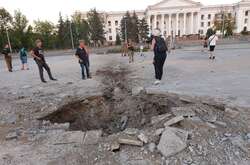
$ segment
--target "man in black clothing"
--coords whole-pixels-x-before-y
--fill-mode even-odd
[[[10,72],[12,72],[12,58],[10,54],[10,49],[8,44],[7,43],[2,51],[2,53],[4,56],[9,73]]]
[[[46,70],[50,79],[50,80],[57,81],[52,75],[49,67],[45,60],[43,48],[42,50],[42,41],[38,39],[37,41],[36,39],[36,47],[32,50],[31,54],[34,58],[34,59],[38,66],[40,77],[42,82],[45,83],[48,81],[45,81],[43,74],[43,67]]]
[[[86,79],[85,74],[85,68],[86,70],[87,78],[91,78],[89,68],[89,53],[87,47],[85,46],[85,42],[82,40],[79,41],[79,46],[76,51],[75,56],[78,58],[81,69],[82,75],[82,79],[84,80]]]

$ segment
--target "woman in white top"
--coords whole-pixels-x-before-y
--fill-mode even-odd
[[[214,35],[213,33],[213,35],[209,37],[208,42],[209,42],[209,46],[210,54],[209,59],[215,59],[215,56],[213,52],[214,52],[216,45],[217,40],[218,42],[218,38],[215,33]]]

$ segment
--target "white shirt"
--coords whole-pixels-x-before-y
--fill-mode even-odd
[[[216,42],[218,41],[218,37],[215,35],[213,35],[209,37],[208,42],[209,40],[209,45],[212,46],[216,46]]]

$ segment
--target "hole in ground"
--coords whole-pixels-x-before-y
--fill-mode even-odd
[[[142,95],[128,97],[125,99],[117,101],[112,99],[107,99],[106,97],[102,96],[89,97],[83,101],[79,101],[73,102],[64,106],[53,113],[41,119],[42,120],[48,120],[53,123],[63,123],[70,122],[70,130],[77,130],[86,131],[91,130],[102,129],[106,135],[112,134],[117,132],[122,131],[127,127],[136,128],[140,129],[150,124],[150,120],[152,116],[160,115],[166,113],[170,112],[171,107],[181,106],[182,102],[175,98],[172,98],[168,96],[158,95],[152,95],[140,94]]]

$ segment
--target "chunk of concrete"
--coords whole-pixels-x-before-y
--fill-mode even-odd
[[[232,138],[230,138],[230,139],[233,145],[237,146],[238,147],[249,156],[250,156],[250,149],[248,147],[248,143],[244,141],[242,137],[240,135]]]
[[[62,134],[58,134],[57,138],[56,136],[55,139],[53,141],[54,145],[72,144],[73,143],[82,144],[83,142],[83,138],[84,140],[85,133],[80,131],[70,131],[68,132],[63,132]]]
[[[171,114],[167,114],[169,113],[161,115],[155,116],[154,115],[151,119],[151,124],[153,125],[158,123],[164,120],[165,120],[171,116]]]
[[[134,146],[138,146],[142,147],[143,146],[143,142],[142,141],[136,140],[132,138],[119,138],[118,141],[120,144],[130,145]]]
[[[166,122],[164,125],[166,127],[173,125],[185,119],[184,118],[183,116],[178,116],[176,117],[175,117]]]
[[[102,131],[100,130],[94,130],[86,132],[85,139],[84,137],[83,144],[86,145],[94,145],[98,143],[100,138],[102,135]]]
[[[227,116],[233,119],[237,117],[239,114],[239,112],[230,108],[226,108],[225,111],[226,116]]]
[[[10,132],[10,134],[9,132],[5,138],[7,140],[11,140],[19,138],[18,137],[17,132]]]
[[[191,117],[192,117],[196,115],[194,111],[192,106],[188,106],[190,107],[174,107],[171,109],[172,113],[176,116]]]
[[[115,141],[111,144],[110,149],[111,147],[111,151],[116,152],[114,151],[119,151],[120,147],[120,144],[116,141]]]
[[[134,96],[139,94],[144,91],[144,88],[142,87],[136,87],[132,88],[132,95]]]
[[[165,158],[166,157],[172,156],[180,152],[186,148],[187,146],[186,142],[187,144],[188,133],[187,131],[175,128],[169,127],[167,127],[163,133],[161,137],[160,141],[157,147],[157,148]]]
[[[143,133],[141,133],[138,135],[138,139],[144,143],[147,144],[149,140],[147,136]]]

